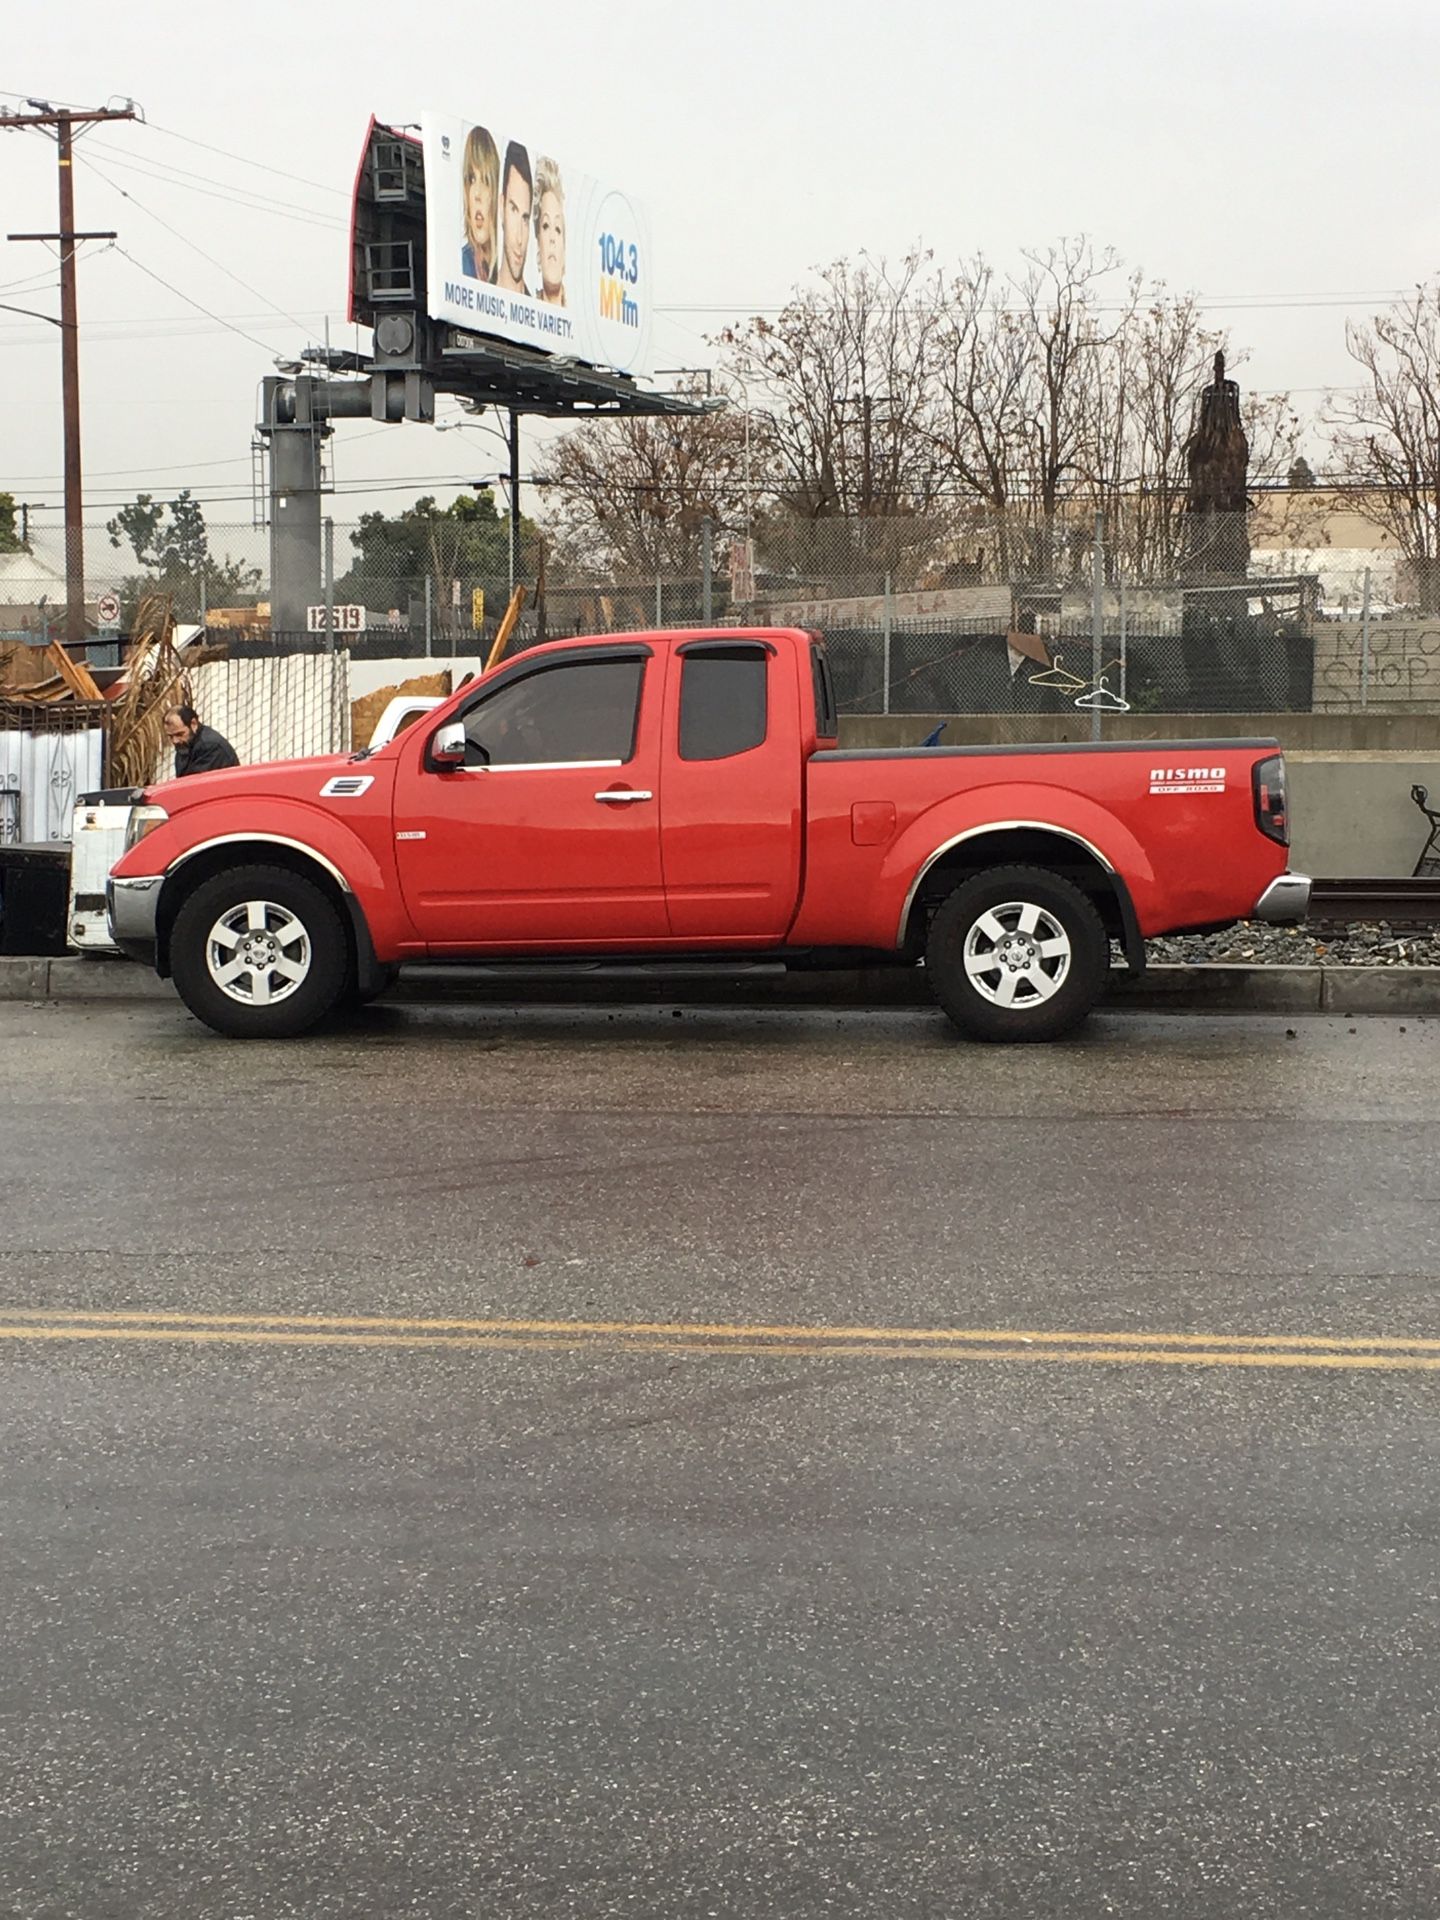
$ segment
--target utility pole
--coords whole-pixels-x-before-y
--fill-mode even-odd
[[[47,102],[31,100],[26,113],[0,113],[0,129],[26,127],[53,129],[57,144],[59,191],[59,231],[53,234],[13,233],[6,237],[12,241],[54,241],[60,245],[62,365],[66,571],[67,590],[66,645],[75,646],[85,640],[82,458],[79,402],[78,313],[75,257],[79,244],[88,239],[115,239],[115,232],[82,232],[75,229],[73,174],[74,127],[81,125],[138,118],[133,101],[122,108],[86,110],[56,109]]]

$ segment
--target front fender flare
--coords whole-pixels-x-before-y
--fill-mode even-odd
[[[251,830],[218,835],[205,839],[188,848],[169,864],[165,871],[166,881],[197,855],[227,844],[251,844],[260,843],[278,845],[297,851],[325,870],[345,894],[352,895],[354,890],[345,875],[328,856],[309,843],[276,833]]]
[[[368,954],[372,965],[386,966],[415,935],[404,913],[395,873],[386,873],[366,839],[348,823],[336,820],[332,815],[302,805],[272,802],[256,808],[243,827],[236,825],[233,811],[216,807],[211,821],[192,815],[186,822],[188,843],[172,855],[164,868],[164,891],[159,912],[163,924],[176,887],[193,861],[220,848],[254,846],[258,851],[270,845],[312,862],[338,888],[355,936],[363,970]],[[389,818],[387,807],[383,826],[388,852]]]

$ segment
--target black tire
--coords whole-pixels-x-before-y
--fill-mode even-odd
[[[955,1026],[969,1038],[990,1043],[1041,1042],[1057,1039],[1083,1022],[1104,990],[1109,966],[1109,941],[1094,902],[1068,879],[1046,869],[1020,865],[983,870],[958,886],[941,904],[931,922],[925,956],[926,972],[937,1001]],[[1038,915],[1039,925],[1023,930],[1016,905]],[[1011,1004],[999,1004],[997,997],[1009,991]],[[989,931],[981,921],[998,911]],[[998,927],[1005,940],[992,937]]]
[[[342,999],[350,973],[348,944],[339,911],[320,885],[286,868],[252,864],[221,873],[201,882],[181,904],[169,943],[171,970],[180,997],[195,1016],[219,1033],[238,1038],[283,1038],[303,1033],[323,1019]],[[258,954],[258,964],[241,973],[232,992],[217,980],[210,956],[227,950],[211,936],[229,914],[241,916],[250,931],[235,933],[235,960]],[[262,926],[255,929],[249,903],[264,909]],[[289,977],[297,968],[304,971],[298,980]]]

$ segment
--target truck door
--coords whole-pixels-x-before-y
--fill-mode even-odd
[[[666,899],[672,936],[701,945],[709,942],[774,944],[782,940],[794,917],[799,894],[802,823],[799,706],[794,653],[764,641],[701,639],[677,646],[666,693],[665,758],[661,820]]]
[[[420,738],[397,774],[394,820],[397,863],[407,911],[432,951],[455,954],[510,947],[605,948],[663,942],[668,934],[660,859],[659,774],[663,666],[646,644],[634,642],[520,659],[449,718],[463,722],[467,738],[466,765],[449,771],[430,768]],[[427,737],[436,730],[428,723],[414,731]]]

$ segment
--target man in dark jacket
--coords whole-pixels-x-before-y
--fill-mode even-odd
[[[176,778],[240,765],[238,756],[229,742],[213,728],[203,725],[192,707],[182,704],[168,711],[163,720],[164,731],[174,749],[174,774]]]

